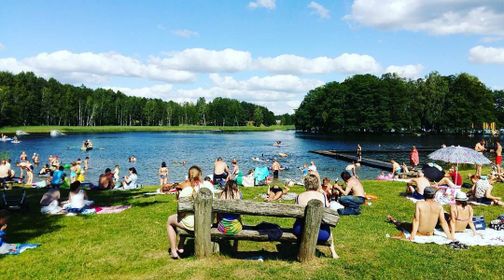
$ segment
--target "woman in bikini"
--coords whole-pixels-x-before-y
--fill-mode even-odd
[[[468,199],[465,193],[458,191],[455,198],[456,205],[451,205],[449,226],[452,236],[454,236],[456,232],[463,232],[468,226],[472,229],[473,236],[476,236],[476,230],[473,221],[473,210],[471,206],[472,205],[468,205]]]
[[[161,166],[159,170],[160,184],[160,186],[164,186],[168,181],[168,173],[169,171],[165,162],[162,162]]]

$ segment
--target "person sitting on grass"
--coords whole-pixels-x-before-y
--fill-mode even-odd
[[[49,214],[51,215],[56,214],[60,214],[64,213],[63,209],[59,206],[59,200],[61,195],[59,189],[55,188],[51,188],[43,195],[40,201],[41,211],[42,214]]]
[[[279,200],[284,195],[288,193],[289,189],[289,187],[288,186],[284,186],[283,188],[277,185],[272,186],[274,187],[268,186],[267,196],[265,200],[265,201],[269,202]]]
[[[489,181],[486,177],[482,177],[478,175],[472,175],[471,180],[473,184],[470,194],[475,198],[476,202],[488,205],[493,205],[504,206],[504,202],[502,202],[502,198],[494,196],[492,194],[493,187]]]
[[[125,176],[123,181],[122,182],[121,186],[115,188],[117,189],[117,188],[121,189],[126,190],[136,189],[138,187],[137,183],[138,175],[136,169],[137,168],[132,167],[128,169],[129,173],[127,176]]]
[[[328,207],[329,204],[325,195],[319,191],[320,182],[316,176],[312,174],[308,174],[304,179],[305,192],[299,194],[296,200],[296,205],[306,206],[310,200],[318,200],[322,202],[323,207]],[[326,224],[321,224],[318,237],[318,242],[324,242],[328,240],[331,234],[330,226]],[[293,234],[300,238],[304,227],[302,219],[296,219],[296,220],[293,226]]]
[[[474,237],[477,235],[474,223],[473,222],[473,208],[468,203],[468,198],[464,192],[458,191],[455,197],[455,205],[450,205],[450,221],[449,223],[452,236],[455,236],[455,232],[462,232],[469,226],[472,231]]]
[[[322,181],[321,191],[325,194],[328,200],[330,201],[331,198],[333,193],[333,187],[329,178],[325,177]]]
[[[76,181],[72,183],[71,182],[68,203],[65,208],[66,208],[69,213],[73,213],[78,214],[83,212],[88,207],[90,203],[89,203],[86,191],[81,189],[81,185],[80,181]]]
[[[333,187],[337,189],[342,196],[339,198],[338,202],[346,208],[343,209],[339,209],[338,212],[341,215],[356,215],[360,214],[360,207],[365,201],[365,192],[363,186],[359,180],[348,172],[345,171],[341,173],[341,177],[347,185],[344,191],[339,185],[335,184]]]
[[[99,189],[113,189],[115,185],[113,177],[115,175],[112,173],[110,168],[106,168],[104,172],[105,173],[100,174],[99,179],[98,185]]]
[[[407,194],[418,200],[420,200],[424,199],[423,194],[425,188],[430,186],[430,181],[426,178],[421,170],[417,172],[418,176],[419,177],[411,179],[407,184],[406,191]]]
[[[187,213],[180,217],[176,214],[170,215],[167,221],[167,229],[168,237],[170,245],[170,254],[173,259],[180,259],[179,254],[183,254],[183,247],[185,238],[181,236],[177,247],[177,228],[184,229],[190,231],[194,231],[194,214],[187,214]],[[201,169],[197,166],[192,166],[188,172],[187,180],[182,183],[178,186],[180,190],[178,194],[178,198],[194,197],[201,187],[202,185],[202,178],[201,180],[202,173]]]
[[[445,218],[443,207],[433,199],[437,190],[431,187],[427,187],[424,191],[424,195],[425,201],[420,201],[416,203],[415,212],[412,223],[402,223],[398,221],[390,215],[387,216],[387,220],[395,225],[400,231],[407,231],[404,233],[411,233],[408,240],[414,241],[416,236],[429,236],[433,235],[435,227],[439,223],[441,226],[448,239],[453,240],[454,238],[451,233],[447,222]]]
[[[224,213],[217,216],[218,224],[218,230],[223,233],[229,235],[234,235],[242,230],[242,225],[240,215]],[[242,200],[242,195],[238,189],[238,186],[235,180],[228,180],[223,190],[219,196],[219,200]],[[237,245],[237,242],[234,243]]]

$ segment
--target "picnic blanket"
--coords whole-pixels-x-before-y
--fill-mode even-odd
[[[504,246],[504,231],[499,231],[492,229],[488,228],[484,230],[477,230],[477,233],[481,235],[473,236],[473,235],[471,230],[467,229],[463,232],[459,233],[455,233],[455,239],[459,242],[468,246]],[[435,229],[433,236],[416,236],[414,241],[411,242],[422,244],[433,243],[440,245],[450,244],[452,241],[446,238],[446,235],[442,231]],[[403,232],[406,238],[409,238],[410,233],[404,230]]]
[[[455,204],[455,196],[458,191],[460,191],[460,187],[458,186],[454,188],[445,186],[439,186],[439,190],[437,191],[435,195],[434,200],[442,205],[446,205],[450,204],[451,205]],[[422,199],[417,199],[409,195],[405,198],[415,203],[419,201],[425,201]]]
[[[27,243],[23,244],[17,243],[3,243],[0,247],[0,255],[16,255],[20,254],[29,249],[31,249],[36,248],[40,246],[39,244],[31,244]]]
[[[132,207],[131,205],[121,205],[117,206],[101,207],[94,207],[95,210],[97,215],[104,214],[114,214],[122,212]]]

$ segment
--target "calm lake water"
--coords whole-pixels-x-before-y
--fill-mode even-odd
[[[188,168],[193,164],[201,167],[205,175],[212,173],[214,160],[220,155],[230,164],[231,159],[237,159],[243,173],[258,166],[268,166],[272,163],[262,163],[253,161],[251,157],[278,158],[283,165],[290,169],[281,173],[281,178],[290,178],[297,179],[301,177],[301,171],[297,168],[314,160],[322,177],[337,178],[348,163],[310,153],[309,150],[324,149],[345,149],[354,150],[357,143],[361,143],[365,156],[388,160],[393,158],[399,161],[407,161],[408,153],[388,154],[365,154],[365,149],[408,149],[413,145],[420,147],[439,147],[443,144],[473,146],[477,139],[458,136],[427,136],[423,137],[409,136],[344,136],[326,137],[300,134],[293,131],[274,131],[270,132],[242,132],[228,133],[206,132],[162,132],[144,133],[140,132],[96,134],[75,134],[54,138],[47,135],[33,135],[21,137],[22,143],[18,144],[0,142],[0,157],[9,156],[15,163],[19,158],[21,151],[26,151],[29,157],[35,152],[40,154],[42,163],[46,162],[49,155],[58,155],[65,164],[79,158],[84,159],[86,155],[90,157],[90,169],[85,179],[96,184],[99,174],[107,167],[113,169],[114,165],[119,164],[121,168],[121,176],[125,175],[128,167],[135,166],[139,174],[139,182],[143,184],[159,184],[157,173],[162,161],[166,161],[170,170],[169,181],[179,181],[184,179]],[[362,178],[375,178],[380,170],[363,167],[357,171]],[[86,139],[91,139],[95,149],[86,153],[80,150],[81,142]],[[131,164],[127,160],[130,155],[137,156],[137,163]],[[272,144],[277,140],[281,140],[284,146],[275,148]],[[277,153],[288,153],[288,157],[282,160]],[[421,161],[425,160],[426,155],[421,153]],[[186,160],[187,164],[183,166],[180,162]],[[35,169],[38,174],[40,166]]]

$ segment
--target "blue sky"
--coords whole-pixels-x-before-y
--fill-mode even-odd
[[[386,72],[395,72],[406,78],[420,78],[433,71],[449,74],[467,72],[476,75],[492,88],[503,88],[504,48],[504,1],[496,0],[469,1],[435,0],[345,0],[293,1],[289,0],[223,1],[55,1],[15,1],[3,0],[0,6],[0,69],[13,72],[32,71],[44,77],[54,77],[62,81],[74,84],[119,89],[127,94],[179,101],[190,101],[202,96],[210,100],[218,96],[230,97],[265,105],[277,113],[292,112],[309,89],[333,80],[341,81],[350,75],[362,73],[382,74]]]

